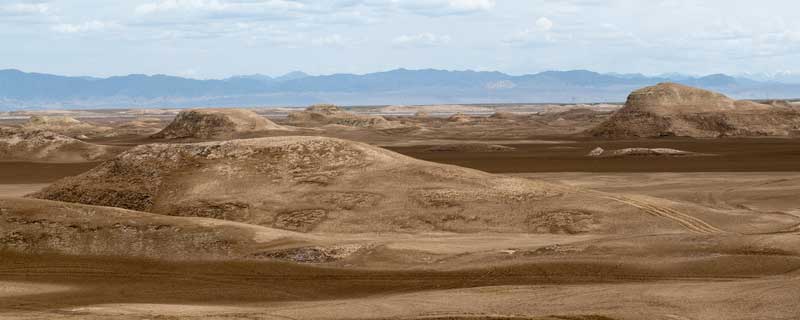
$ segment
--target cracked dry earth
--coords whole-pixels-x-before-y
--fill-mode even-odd
[[[365,143],[333,138],[289,136],[194,143],[148,144],[133,147],[75,176],[66,164],[6,163],[1,167],[31,172],[0,184],[0,319],[581,319],[796,319],[800,311],[800,198],[800,174],[793,172],[636,172],[637,163],[665,160],[654,157],[628,159],[584,157],[596,144],[590,141],[574,151],[576,162],[626,161],[632,172],[487,173],[479,170],[419,160]],[[420,144],[424,154],[467,159],[488,154],[501,160],[518,157],[528,146],[493,153],[472,147],[429,152],[430,144]],[[710,157],[685,158],[676,161],[712,161]]]

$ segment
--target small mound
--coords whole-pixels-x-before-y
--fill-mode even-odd
[[[112,130],[111,128],[105,127],[100,127],[90,124],[82,122],[74,118],[67,116],[47,116],[33,115],[26,123],[22,125],[22,128],[31,131],[48,131],[60,134],[74,137],[84,135],[94,135],[106,133]]]
[[[81,124],[82,122],[78,121],[78,120],[68,116],[40,116],[36,115],[29,118],[27,125],[32,126],[69,126]]]
[[[718,93],[671,83],[664,83],[638,90],[630,94],[624,107],[614,114],[610,119],[588,132],[594,136],[615,138],[634,137],[684,136],[691,137],[752,136],[788,136],[800,129],[800,112],[787,107],[755,103],[750,101],[736,101]]]
[[[419,118],[428,118],[430,117],[430,113],[425,111],[417,111],[416,113],[415,111],[414,117]]]
[[[794,108],[794,107],[789,101],[783,100],[769,100],[764,103],[773,106],[785,108]]]
[[[431,147],[425,150],[431,152],[510,152],[516,150],[516,148],[500,145],[480,143],[466,143],[464,144],[455,144],[439,145]]]
[[[240,109],[195,109],[189,110],[181,111],[171,123],[165,128],[159,132],[151,136],[152,138],[163,139],[198,138],[202,139],[221,138],[230,138],[240,134],[272,130],[286,130],[286,129],[259,115],[252,111]]]
[[[448,121],[452,122],[461,123],[465,123],[470,122],[474,119],[472,117],[466,114],[459,112],[448,117]]]
[[[294,242],[306,241],[302,234],[211,219],[179,218],[113,208],[91,206],[33,199],[0,198],[0,250],[30,254],[53,254],[136,257],[153,259],[184,260],[256,259],[255,253],[269,249],[274,244],[283,247]]]
[[[309,107],[304,111],[289,113],[288,118],[291,123],[298,126],[314,126],[335,125],[348,127],[386,129],[401,127],[403,126],[396,122],[386,120],[383,116],[365,115],[359,115],[347,112],[333,105],[323,104],[325,105],[314,105]]]
[[[331,138],[294,136],[186,144],[153,144],[136,147],[79,176],[64,179],[31,196],[43,199],[125,208],[167,215],[201,217],[229,220],[300,232],[360,233],[365,232],[548,232],[538,220],[549,212],[580,212],[591,219],[581,219],[581,226],[575,230],[561,225],[559,230],[595,232],[630,228],[650,216],[635,212],[637,219],[599,219],[637,208],[623,208],[615,201],[561,186],[533,180],[499,176],[464,168],[421,161],[367,144]]]
[[[599,147],[597,147],[588,153],[587,156],[592,157],[597,157],[602,155],[605,151],[603,148]]]
[[[36,130],[36,131],[8,129],[0,128],[0,160],[9,161],[61,162],[88,162],[109,159],[121,151],[117,148],[92,144],[52,132]]]
[[[327,114],[331,114],[344,113],[345,111],[334,105],[330,104],[318,104],[310,106],[304,111],[311,112]]]
[[[524,117],[523,116],[515,113],[503,111],[498,111],[489,116],[490,119],[507,120],[512,120],[520,118]]]
[[[668,148],[629,148],[607,151],[599,147],[590,152],[587,156],[592,157],[621,157],[630,156],[634,157],[639,156],[639,157],[658,156],[675,157],[698,156],[705,156],[709,154],[698,153],[674,149]]]
[[[551,113],[547,113],[542,116],[545,121],[588,121],[593,120],[607,113],[586,108],[574,108],[569,110],[558,112]]]
[[[164,127],[161,120],[157,118],[141,118],[119,124],[114,127],[121,134],[149,135],[155,134],[161,131]]]

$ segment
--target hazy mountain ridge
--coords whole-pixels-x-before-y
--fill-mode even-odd
[[[735,98],[750,99],[800,98],[800,84],[761,81],[719,74],[697,77],[672,74],[651,77],[639,74],[604,74],[583,70],[561,71],[548,71],[535,74],[514,76],[498,72],[395,69],[390,71],[362,74],[338,74],[313,76],[297,71],[277,78],[258,74],[237,76],[219,80],[199,80],[163,75],[130,75],[105,78],[71,77],[37,73],[27,73],[17,70],[0,70],[0,110],[52,108],[153,107],[301,105],[324,102],[348,105],[382,104],[553,102],[591,102],[624,101],[628,93],[637,88],[670,81],[722,92]]]

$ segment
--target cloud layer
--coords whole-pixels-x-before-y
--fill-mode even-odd
[[[220,77],[240,73],[278,74],[297,69],[315,73],[355,72],[362,73],[398,67],[497,70],[515,74],[555,69],[589,69],[608,72],[639,72],[653,74],[665,72],[702,73],[800,73],[800,3],[784,0],[757,3],[743,0],[659,0],[645,2],[634,0],[223,0],[0,0],[0,38],[5,48],[0,53],[0,67],[53,73],[103,75],[131,73],[185,74],[187,69],[199,77]]]

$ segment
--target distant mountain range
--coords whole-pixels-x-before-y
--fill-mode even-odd
[[[391,71],[363,74],[338,74],[313,76],[300,72],[293,72],[283,76],[245,75],[218,80],[200,80],[162,75],[133,75],[104,78],[72,77],[24,72],[17,70],[0,70],[0,110],[71,108],[76,109],[107,108],[230,106],[301,106],[324,102],[345,105],[426,104],[451,103],[533,103],[622,102],[631,90],[663,82],[676,82],[721,92],[738,99],[771,99],[800,98],[800,84],[719,74],[697,77],[674,74],[647,76],[639,74],[603,74],[584,70],[552,71],[516,76],[495,72],[396,69]]]

